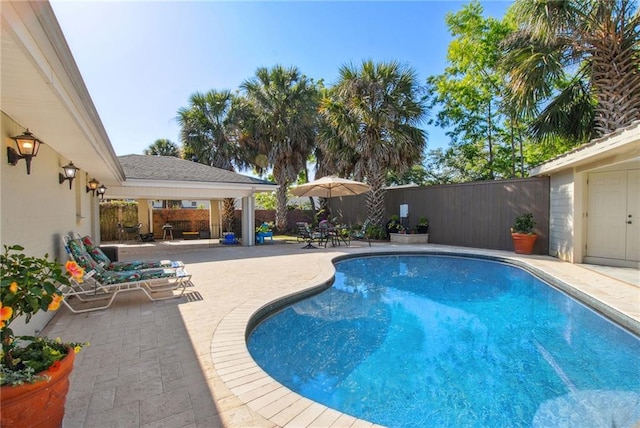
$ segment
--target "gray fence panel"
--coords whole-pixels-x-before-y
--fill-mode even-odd
[[[409,204],[409,227],[415,227],[420,216],[429,217],[429,242],[447,245],[504,250],[514,250],[509,231],[516,216],[529,212],[533,213],[536,224],[535,232],[539,235],[534,250],[535,254],[548,254],[549,192],[549,179],[546,177],[536,178],[480,182],[446,185],[392,189],[387,190],[385,201],[387,218],[394,214],[399,214],[400,204]],[[334,213],[342,217],[343,221],[348,224],[361,224],[366,218],[366,197],[362,195],[352,197],[336,198],[332,201]]]

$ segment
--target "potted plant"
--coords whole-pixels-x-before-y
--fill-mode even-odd
[[[511,234],[515,252],[518,254],[532,254],[535,243],[537,239],[537,235],[533,231],[535,224],[532,213],[528,213],[517,216],[515,219],[513,227],[511,229]]]
[[[387,233],[400,233],[403,228],[400,221],[400,217],[397,215],[392,215],[387,223]]]
[[[69,386],[68,377],[72,369],[75,355],[85,343],[65,343],[58,339],[54,340],[30,336],[15,336],[9,325],[23,315],[26,323],[39,311],[56,311],[64,298],[59,286],[70,285],[69,276],[80,282],[85,272],[74,262],[67,262],[65,274],[62,266],[47,259],[48,255],[43,258],[31,257],[22,253],[24,248],[18,245],[4,246],[4,253],[0,255],[0,270],[2,274],[0,285],[0,338],[2,346],[0,357],[0,388],[1,426],[22,427],[40,426],[45,427],[60,427],[64,416],[64,407]]]
[[[428,229],[429,223],[428,218],[424,216],[420,216],[418,220],[418,224],[416,226],[416,232],[419,234],[424,234],[428,233]]]

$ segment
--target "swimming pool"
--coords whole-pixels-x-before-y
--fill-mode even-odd
[[[367,256],[337,262],[334,285],[324,292],[286,307],[259,324],[248,337],[248,348],[256,362],[275,379],[302,395],[345,413],[387,426],[602,426],[631,426],[640,419],[640,339],[619,327],[520,268],[488,260],[430,255]]]

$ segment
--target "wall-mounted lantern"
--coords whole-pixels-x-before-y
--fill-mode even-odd
[[[87,194],[90,190],[92,192],[92,196],[95,196],[95,193],[98,188],[99,184],[99,182],[94,178],[93,178],[87,182],[86,190]]]
[[[37,155],[41,142],[27,129],[22,135],[13,137],[11,138],[16,141],[17,151],[11,147],[7,147],[8,163],[15,166],[20,159],[25,159],[28,176],[30,173],[32,157],[38,156]]]
[[[72,187],[72,182],[76,175],[79,168],[75,167],[71,161],[70,163],[62,167],[64,174],[59,174],[59,183],[62,184],[65,180],[69,180],[69,189],[73,188]]]
[[[102,201],[104,199],[104,195],[107,189],[108,188],[103,185],[100,185],[96,190]]]

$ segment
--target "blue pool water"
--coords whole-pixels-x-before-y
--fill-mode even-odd
[[[520,268],[488,260],[439,256],[404,255],[356,258],[337,263],[335,283],[326,291],[286,307],[263,321],[249,334],[248,347],[255,361],[275,379],[302,395],[350,415],[390,427],[470,427],[521,426],[630,427],[640,420],[640,339],[603,318]]]

